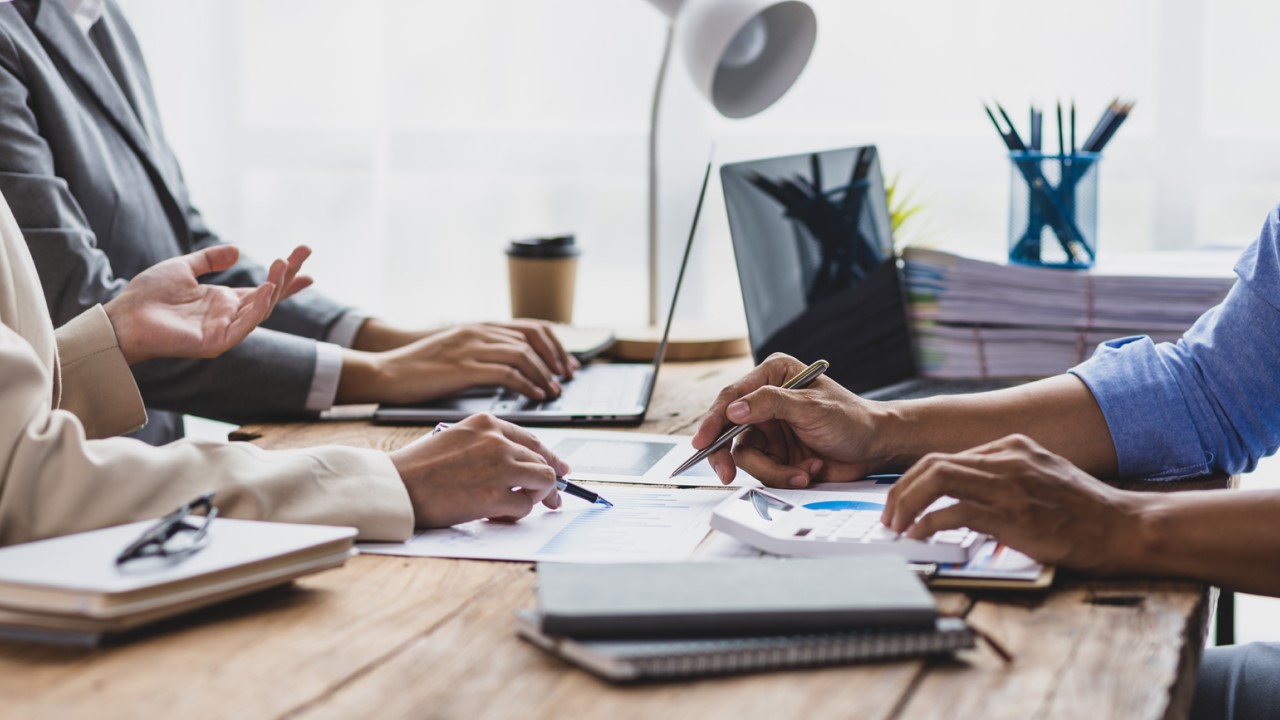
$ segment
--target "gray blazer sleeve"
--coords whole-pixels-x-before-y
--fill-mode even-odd
[[[85,212],[72,189],[74,180],[110,170],[70,166],[52,147],[60,138],[42,136],[54,123],[44,114],[77,112],[75,107],[52,108],[33,100],[28,84],[53,82],[26,65],[0,23],[0,192],[9,200],[39,272],[46,301],[55,324],[61,325],[97,304],[109,301],[124,287],[125,280],[117,276],[98,239],[110,231],[110,212]],[[314,339],[258,329],[242,345],[214,360],[159,360],[138,365],[133,370],[144,399],[149,406],[234,421],[303,414],[316,364]],[[343,309],[315,294],[276,309],[275,327],[314,337],[321,336]],[[209,281],[247,285],[264,271],[249,260]],[[219,241],[200,222],[200,241],[205,244]],[[62,138],[62,147],[75,146],[74,139]],[[114,237],[112,242],[127,242],[129,238]]]

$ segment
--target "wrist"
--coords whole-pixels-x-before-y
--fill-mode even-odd
[[[1169,516],[1168,497],[1162,493],[1115,490],[1114,509],[1104,546],[1107,550],[1097,571],[1105,575],[1128,574],[1160,575],[1163,571],[1162,562],[1166,557],[1169,540]]]
[[[904,471],[928,452],[926,442],[919,437],[923,426],[918,410],[918,406],[910,402],[896,401],[877,402],[867,400],[867,413],[870,419],[872,441],[868,449],[869,467],[876,471]]]
[[[335,404],[353,404],[379,402],[387,399],[386,388],[394,386],[388,378],[389,370],[381,354],[350,349],[344,349],[342,367],[340,374]]]
[[[131,366],[146,359],[135,341],[135,337],[130,320],[130,313],[126,302],[118,296],[103,305],[103,306],[116,337],[117,344],[127,364]]]
[[[415,332],[400,330],[376,318],[367,318],[355,335],[352,348],[356,350],[368,352],[384,352],[402,347],[426,336],[426,333]]]
[[[425,468],[419,458],[420,452],[416,453],[409,450],[412,445],[387,453],[390,459],[406,489],[415,519],[415,524],[419,526],[424,525],[424,511],[426,499],[425,484],[422,480]]]

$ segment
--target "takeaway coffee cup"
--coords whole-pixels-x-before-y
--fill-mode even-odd
[[[572,234],[553,237],[537,237],[512,240],[507,249],[512,316],[516,318],[534,318],[569,324],[572,320],[577,264],[580,251]]]

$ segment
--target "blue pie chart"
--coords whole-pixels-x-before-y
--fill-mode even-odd
[[[880,503],[866,501],[846,500],[834,500],[830,501],[823,501],[805,504],[805,508],[816,510],[884,510],[884,505]]]

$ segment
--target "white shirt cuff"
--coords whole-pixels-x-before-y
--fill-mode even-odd
[[[324,342],[316,342],[317,353],[315,370],[306,403],[305,410],[313,412],[320,412],[330,409],[335,402],[343,361],[343,348],[335,344]]]
[[[325,337],[325,341],[347,348],[353,347],[355,338],[368,316],[356,311],[349,311],[341,316],[333,325]]]

